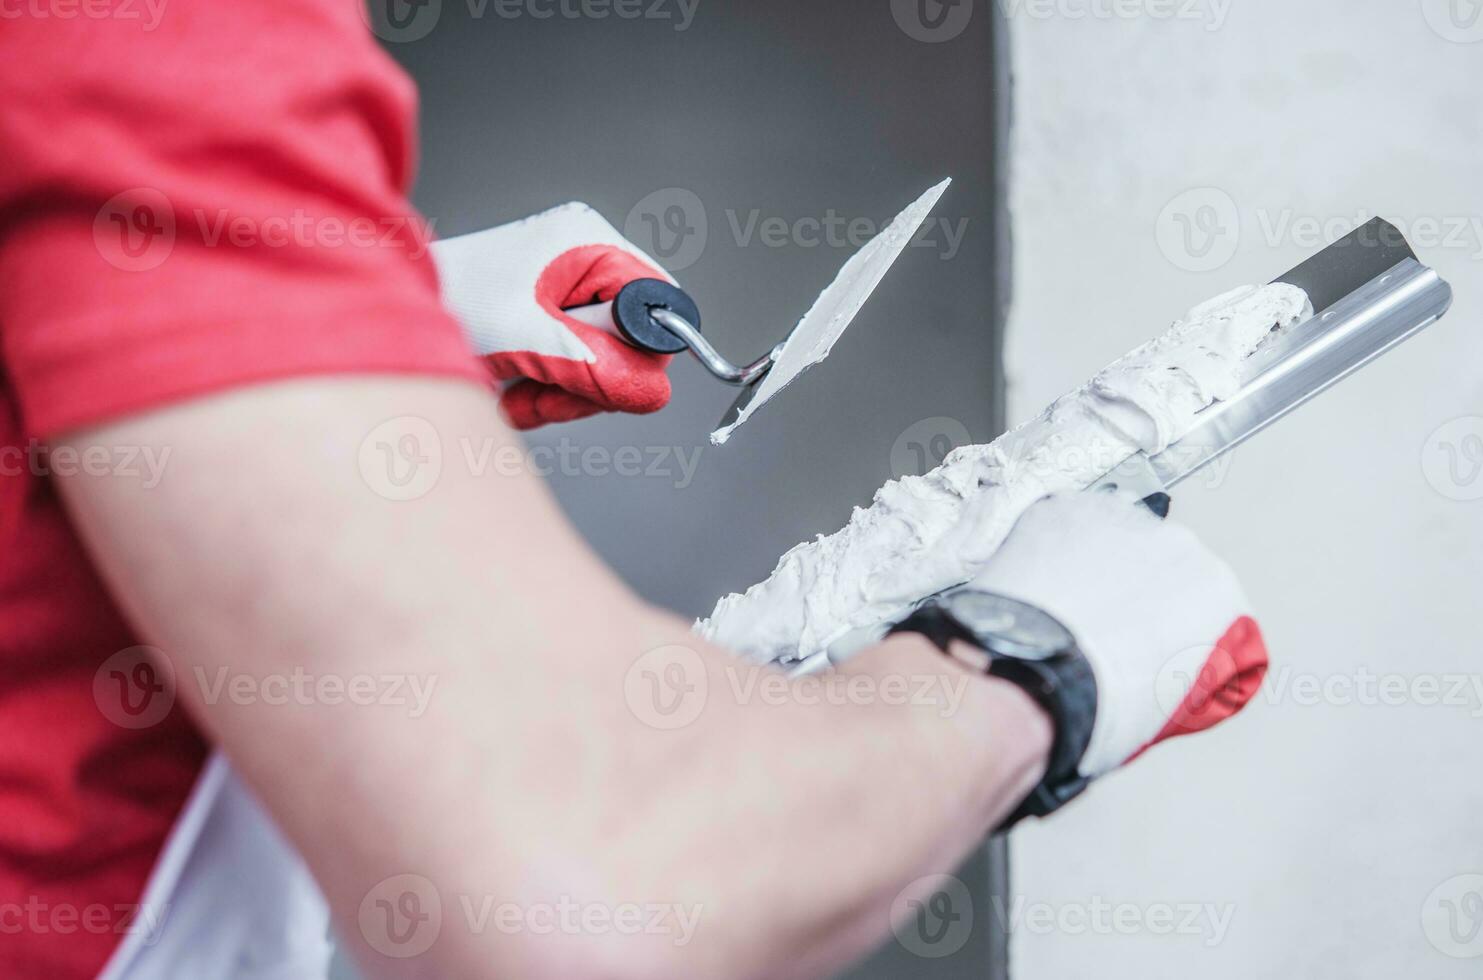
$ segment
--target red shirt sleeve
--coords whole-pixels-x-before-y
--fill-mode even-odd
[[[439,300],[427,229],[406,201],[415,142],[415,94],[407,77],[374,45],[357,0],[168,0],[30,6],[0,34],[0,313],[0,358],[27,434],[40,437],[235,385],[314,373],[399,372],[442,375],[487,382]]]

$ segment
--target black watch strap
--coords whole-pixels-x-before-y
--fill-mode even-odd
[[[994,832],[1003,833],[1028,816],[1042,817],[1058,809],[1084,791],[1092,780],[1079,774],[1078,767],[1090,742],[1096,713],[1097,687],[1090,664],[1075,646],[1037,660],[995,654],[990,638],[980,637],[940,605],[930,601],[891,629],[890,633],[913,632],[922,634],[946,654],[953,639],[964,641],[991,654],[985,673],[1010,682],[1024,690],[1051,718],[1055,733],[1043,780]]]

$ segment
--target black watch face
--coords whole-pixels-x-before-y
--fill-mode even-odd
[[[950,614],[984,643],[989,653],[1031,660],[1045,659],[1073,648],[1076,643],[1069,631],[1056,619],[1038,608],[1010,598],[991,593],[964,588],[943,594],[939,600]]]

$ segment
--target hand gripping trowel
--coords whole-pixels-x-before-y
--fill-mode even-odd
[[[626,286],[612,302],[568,310],[567,314],[587,324],[615,332],[631,346],[657,354],[678,354],[688,349],[712,376],[743,391],[711,436],[712,444],[722,445],[736,427],[811,366],[823,360],[917,232],[951,182],[946,180],[927,191],[848,261],[834,281],[783,341],[762,357],[744,366],[737,366],[721,355],[701,332],[701,314],[694,300],[677,287],[661,279],[640,279]]]
[[[1241,387],[1235,396],[1207,407],[1184,436],[1156,455],[1138,453],[1093,485],[1097,488],[1116,488],[1143,498],[1169,490],[1285,415],[1442,317],[1452,305],[1452,287],[1433,270],[1420,262],[1395,225],[1376,217],[1275,280],[1302,288],[1308,294],[1314,315],[1268,340],[1242,363]]]

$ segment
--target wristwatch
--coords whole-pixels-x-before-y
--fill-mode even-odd
[[[1027,816],[1041,817],[1054,812],[1084,791],[1091,781],[1078,770],[1091,738],[1098,703],[1095,675],[1071,633],[1061,622],[1035,606],[998,594],[963,585],[926,599],[914,612],[889,631],[921,633],[946,654],[952,640],[961,640],[989,654],[985,673],[1021,687],[1051,718],[1056,732],[1043,780],[994,833],[1003,833]]]

